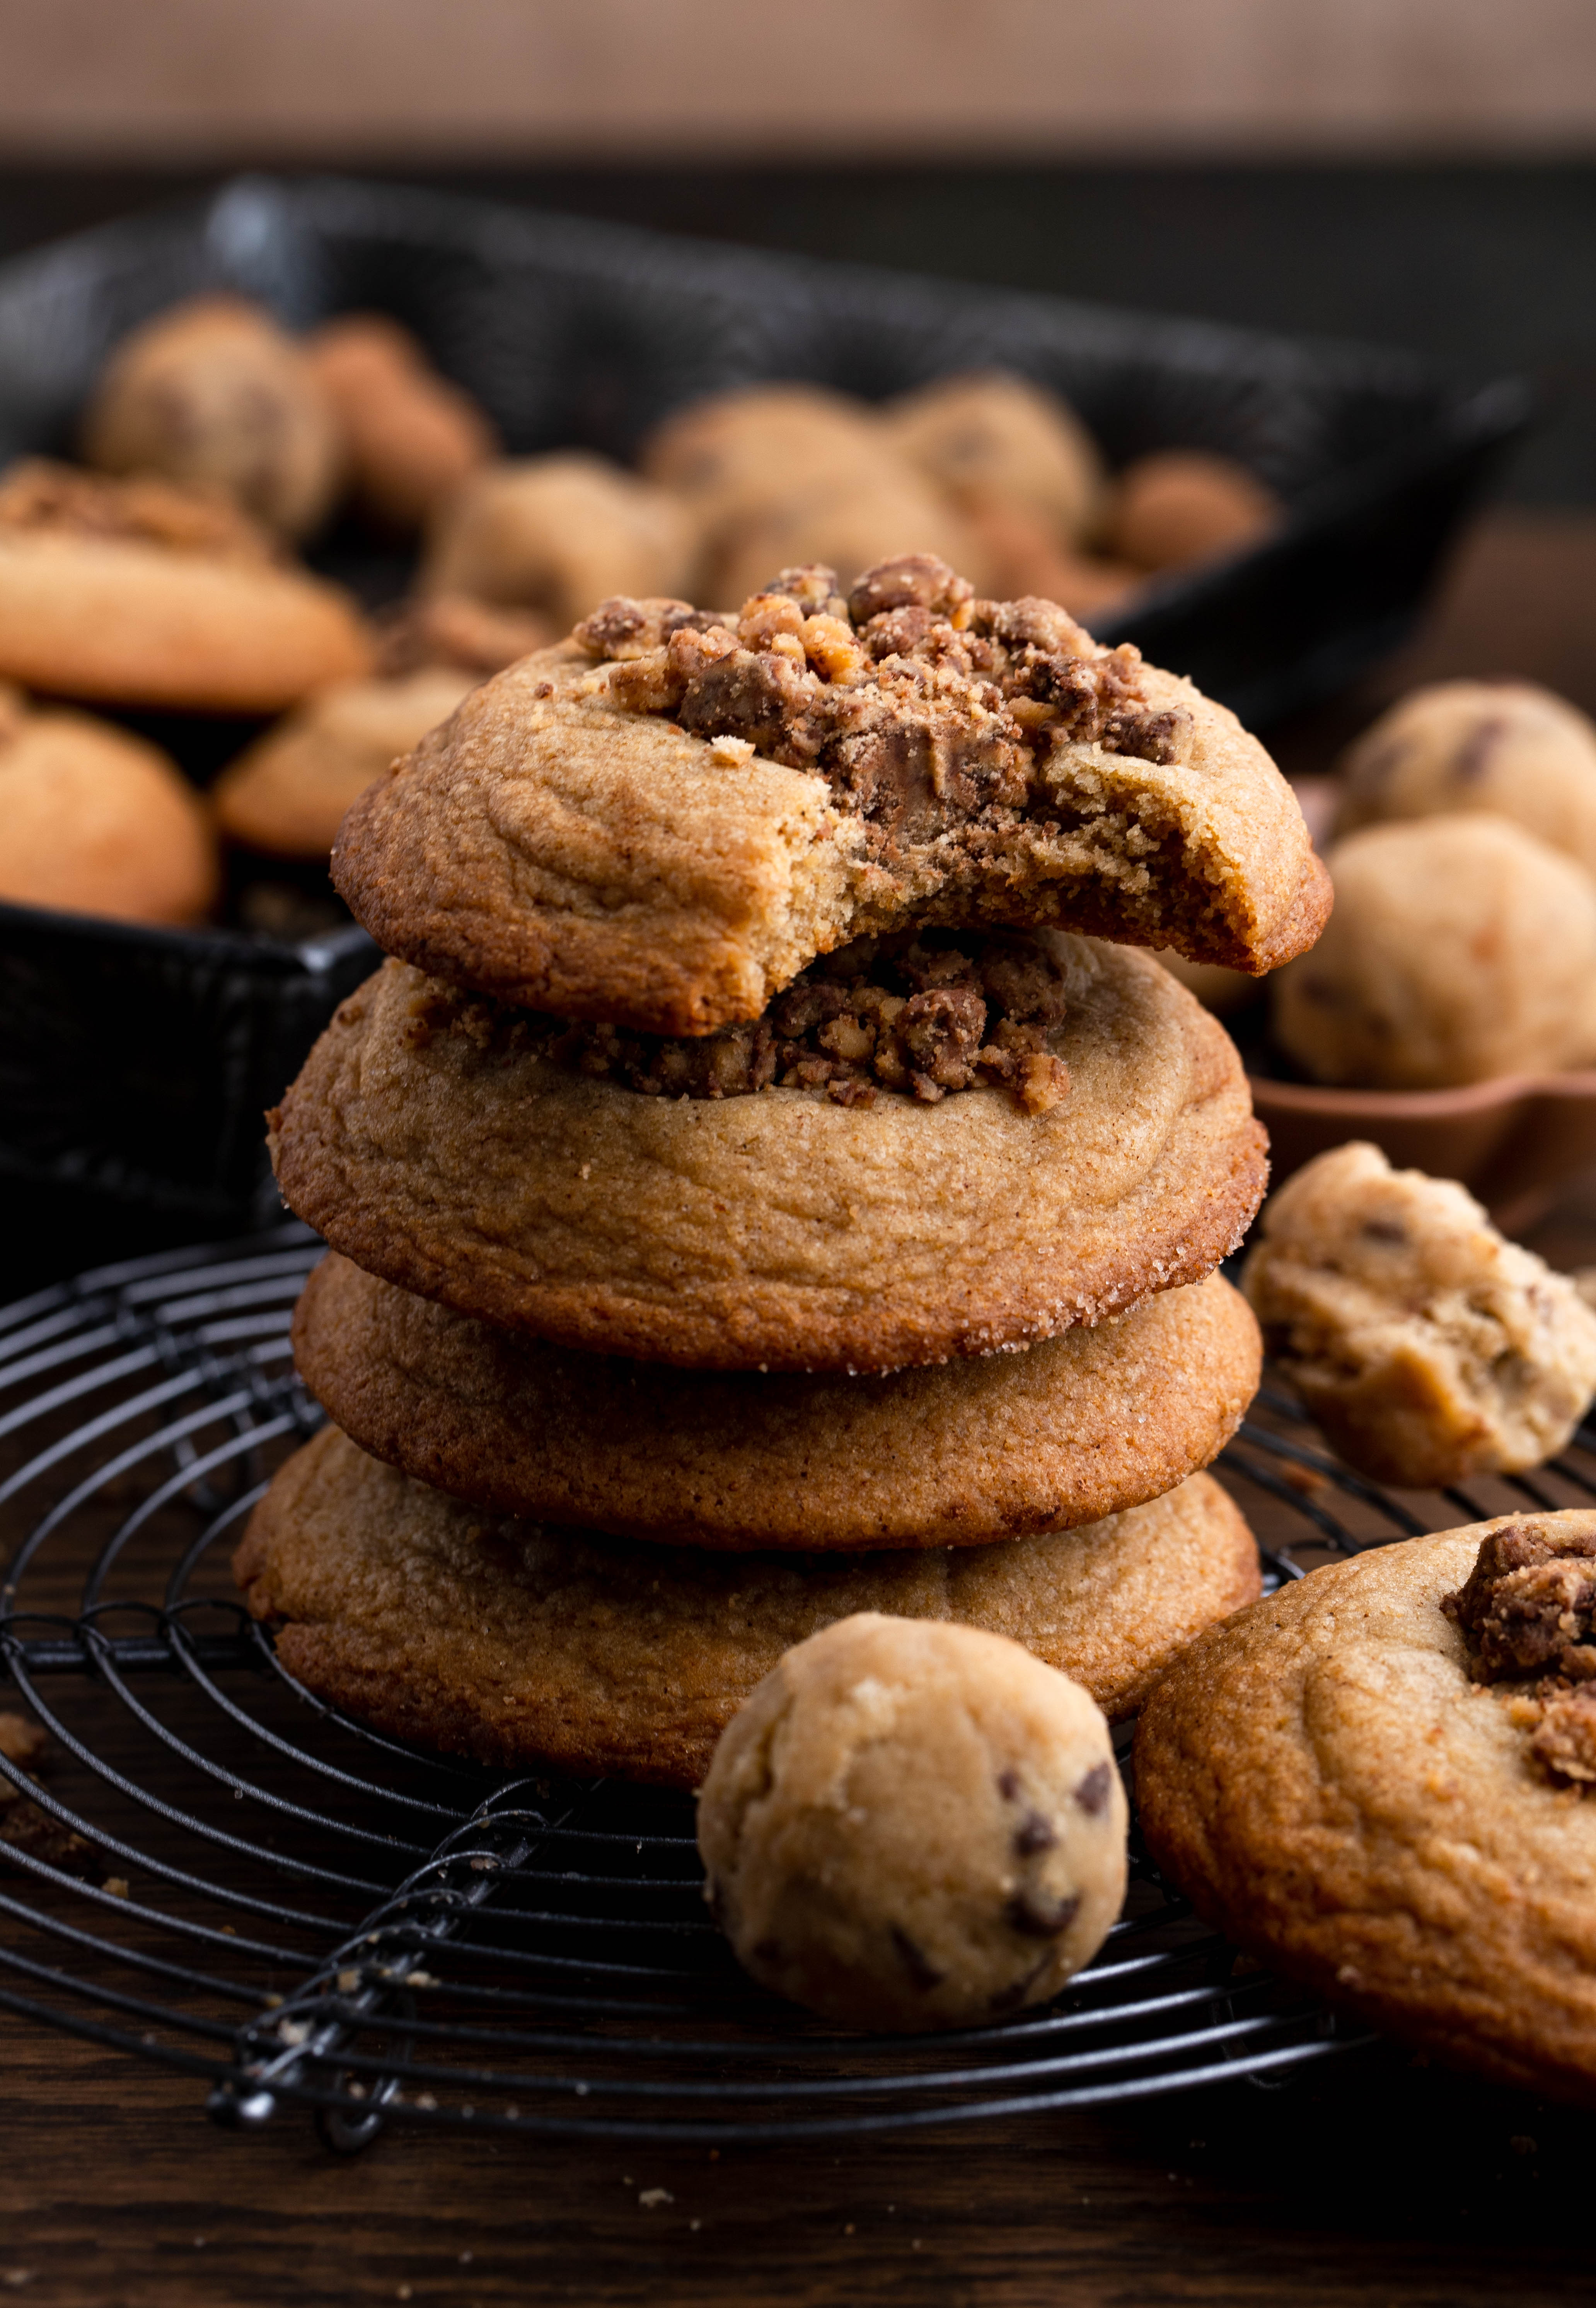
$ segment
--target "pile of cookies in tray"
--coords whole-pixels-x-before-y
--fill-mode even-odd
[[[1037,383],[1001,372],[942,379],[880,409],[803,383],[746,386],[673,413],[639,444],[637,471],[583,452],[507,457],[490,419],[390,318],[348,314],[296,338],[244,298],[207,295],[158,313],[112,347],[76,426],[77,464],[33,458],[0,473],[0,794],[10,831],[0,861],[0,899],[159,924],[201,924],[229,905],[243,928],[290,935],[340,918],[304,865],[324,861],[345,809],[396,754],[408,751],[484,676],[547,644],[614,594],[740,602],[781,564],[823,561],[854,571],[908,546],[939,552],[971,572],[986,596],[1045,595],[1095,615],[1161,571],[1248,547],[1283,512],[1258,478],[1227,460],[1180,450],[1139,458],[1113,477],[1069,406]],[[297,557],[312,547],[331,566],[410,573],[408,594],[375,616]]]

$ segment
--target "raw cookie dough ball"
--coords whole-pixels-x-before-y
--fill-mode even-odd
[[[345,812],[364,788],[448,717],[477,678],[466,671],[433,666],[398,677],[340,683],[313,695],[227,766],[211,791],[219,824],[232,840],[274,855],[311,858],[328,855]]]
[[[1051,1997],[1095,1953],[1120,1911],[1127,1882],[1127,1806],[1103,1716],[1084,1690],[1007,1639],[954,1623],[912,1622],[862,1612],[791,1649],[752,1692],[721,1738],[701,1794],[698,1832],[710,1901],[742,1965],[766,1985],[843,2025],[901,2032],[970,2025]]]
[[[1336,830],[1343,834],[1377,822],[1487,811],[1507,818],[1596,874],[1596,726],[1566,701],[1532,684],[1457,681],[1420,687],[1392,707],[1349,749],[1343,764],[1346,783]]]
[[[399,324],[379,314],[356,314],[329,323],[306,340],[305,354],[343,428],[349,481],[362,508],[386,528],[404,532],[417,528],[478,468],[497,454],[499,445],[492,424],[471,398],[433,369],[418,342]]]
[[[423,590],[430,594],[465,594],[488,604],[543,611],[563,632],[611,595],[667,596],[679,593],[690,573],[695,541],[692,520],[674,497],[592,454],[574,452],[492,464],[474,475],[435,519],[422,575]]]
[[[1377,1480],[1415,1487],[1444,1486],[1482,1472],[1509,1473],[1538,1465],[1564,1448],[1596,1389],[1596,1317],[1572,1280],[1500,1235],[1463,1186],[1412,1170],[1394,1173],[1379,1149],[1356,1141],[1318,1157],[1291,1178],[1267,1203],[1242,1284],[1283,1374],[1348,1462]]]
[[[1317,946],[1273,978],[1274,1030],[1283,1047],[1317,1081],[1390,1089],[1431,1089],[1585,1065],[1596,1059],[1596,883],[1573,863],[1503,819],[1478,815],[1370,827],[1337,844],[1326,860],[1334,886],[1334,910]]]
[[[214,296],[180,305],[133,332],[114,351],[84,418],[83,445],[86,461],[113,474],[150,472],[187,487],[221,490],[270,528],[295,538],[317,528],[330,509],[339,478],[341,446],[333,409],[305,355],[262,311],[241,299]]]
[[[25,710],[13,690],[0,693],[0,900],[155,924],[186,924],[204,917],[217,899],[219,874],[215,838],[205,805],[162,752],[112,726],[69,710]]]
[[[1096,525],[1106,485],[1103,465],[1094,443],[1064,400],[1017,375],[995,370],[943,378],[888,403],[881,415],[888,436],[897,448],[969,512],[1005,509],[1029,514],[1043,525],[1056,545],[1079,545]],[[1016,593],[1043,589],[1023,586]]]
[[[1185,566],[1242,549],[1277,527],[1283,511],[1274,493],[1238,461],[1200,452],[1170,451],[1144,456],[1127,466],[1119,477],[1106,526],[1105,544],[1110,554],[1149,571]]]

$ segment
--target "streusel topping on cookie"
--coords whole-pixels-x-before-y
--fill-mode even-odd
[[[1596,1784],[1596,1529],[1571,1528],[1567,1518],[1523,1518],[1492,1530],[1481,1544],[1473,1571],[1463,1588],[1443,1598],[1441,1608],[1463,1631],[1470,1646],[1471,1666],[1480,1683],[1519,1686],[1506,1694],[1513,1719],[1532,1732],[1531,1749],[1537,1761],[1552,1775],[1579,1784]]]

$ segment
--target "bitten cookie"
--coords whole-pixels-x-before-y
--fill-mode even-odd
[[[1025,1354],[967,1359],[878,1378],[693,1373],[565,1350],[502,1332],[374,1279],[333,1253],[313,1274],[295,1314],[295,1356],[301,1374],[332,1417],[364,1450],[452,1494],[496,1511],[663,1542],[725,1548],[828,1550],[980,1544],[1092,1520],[1164,1493],[1224,1447],[1255,1392],[1260,1366],[1257,1325],[1243,1300],[1219,1277],[1154,1297],[1134,1313],[1038,1344]]]
[[[236,297],[214,295],[181,303],[135,330],[116,347],[91,400],[82,425],[86,461],[113,475],[152,474],[184,487],[221,491],[247,512],[280,534],[299,538],[317,528],[330,511],[340,476],[342,446],[333,407],[305,353],[261,308]]]
[[[449,716],[475,683],[474,675],[433,666],[404,676],[339,684],[316,693],[227,766],[211,790],[220,830],[236,841],[277,856],[317,857],[328,855],[346,812],[365,787]]]
[[[329,1427],[286,1463],[253,1514],[233,1565],[253,1615],[275,1624],[281,1663],[310,1689],[390,1734],[504,1768],[550,1764],[582,1777],[611,1774],[685,1788],[699,1785],[732,1714],[791,1645],[859,1610],[972,1624],[1005,1635],[1080,1682],[1111,1718],[1131,1715],[1185,1644],[1259,1592],[1257,1553],[1243,1518],[1212,1477],[1197,1475],[1162,1499],[1077,1530],[978,1547],[808,1556],[670,1548],[493,1517],[404,1477]]]
[[[124,704],[261,713],[280,711],[318,686],[367,671],[370,642],[353,605],[339,590],[275,559],[261,531],[225,503],[189,495],[154,479],[110,480],[36,459],[13,467],[0,479],[0,674],[45,692]]]
[[[157,924],[189,924],[202,918],[217,900],[219,880],[216,838],[206,806],[167,756],[151,745],[88,716],[63,710],[27,710],[13,693],[0,698],[0,900]]]
[[[1500,817],[1464,815],[1369,827],[1337,843],[1328,860],[1335,894],[1334,912],[1317,949],[1271,982],[1274,1030],[1282,1046],[1315,1081],[1385,1089],[1443,1088],[1511,1074],[1551,1072],[1596,1063],[1596,884],[1576,864]]]
[[[1198,1640],[1154,1692],[1138,1725],[1135,1770],[1140,1821],[1150,1852],[1209,1922],[1274,1968],[1445,2061],[1559,2097],[1596,2100],[1596,1809],[1592,1809],[1589,1703],[1596,1513],[1581,1511],[1509,1518],[1393,1545],[1309,1574]]]
[[[334,878],[355,913],[383,948],[454,981],[545,1009],[657,1032],[699,1033],[752,1017],[811,960],[854,936],[914,921],[1056,925],[1260,972],[1313,943],[1330,893],[1290,787],[1232,715],[1126,649],[1103,650],[1060,609],[1044,601],[979,602],[943,563],[914,555],[869,571],[845,602],[830,569],[788,569],[729,626],[672,600],[614,600],[578,629],[571,644],[502,673],[352,809],[333,857]]]
[[[1343,835],[1380,822],[1485,812],[1507,818],[1554,849],[1564,851],[1596,875],[1596,726],[1569,702],[1546,690],[1527,683],[1458,681],[1427,685],[1412,692],[1379,718],[1349,751],[1343,762],[1343,798],[1336,830]]]
[[[1263,1195],[1265,1156],[1237,1052],[1220,1027],[1148,955],[1042,933],[1060,1022],[1040,1029],[1042,1049],[991,1056],[1026,1068],[1019,1087],[987,1087],[929,1017],[931,1062],[971,1085],[923,1103],[900,1066],[901,1089],[825,1079],[863,1062],[801,1055],[790,1071],[800,1083],[812,1064],[820,1084],[759,1089],[755,1056],[778,1061],[783,1044],[721,1044],[726,1086],[682,1072],[635,1071],[603,1040],[463,997],[391,961],[342,1005],[272,1119],[271,1153],[285,1197],[330,1244],[372,1273],[488,1322],[581,1349],[718,1369],[880,1370],[1023,1344],[1127,1310],[1154,1293],[1203,1278],[1238,1243]],[[1032,1063],[1048,1071],[1042,1111],[1026,1111]]]
[[[744,1968],[776,1992],[845,2026],[906,2032],[967,2026],[1050,1999],[1094,1954],[1120,1911],[1127,1879],[1128,1810],[1105,1721],[1086,1692],[1001,1638],[967,1627],[921,1624],[866,1612],[828,1628],[790,1650],[746,1701],[721,1739],[700,1796],[698,1832],[710,1905]]]
[[[1596,1390],[1596,1317],[1572,1281],[1498,1233],[1463,1186],[1412,1170],[1394,1172],[1377,1147],[1354,1142],[1324,1154],[1298,1172],[1268,1201],[1242,1283],[1282,1374],[1347,1461],[1377,1480],[1411,1486],[1441,1486],[1476,1474],[1516,1472],[1540,1464],[1565,1447]]]

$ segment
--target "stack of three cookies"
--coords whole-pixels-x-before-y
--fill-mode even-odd
[[[333,1244],[296,1319],[299,1368],[336,1422],[281,1470],[239,1550],[238,1578],[304,1683],[389,1732],[484,1761],[696,1786],[731,1715],[785,1648],[854,1611],[958,1620],[1013,1637],[1085,1684],[1111,1718],[1130,1715],[1184,1643],[1257,1591],[1250,1535],[1205,1467],[1233,1430],[1257,1382],[1258,1339],[1249,1312],[1214,1270],[1247,1227],[1264,1188],[1263,1142],[1228,1038],[1139,943],[1258,969],[1312,942],[1324,885],[1284,782],[1230,715],[1126,650],[1104,651],[1051,603],[981,603],[944,565],[916,555],[869,571],[845,597],[828,570],[794,569],[731,616],[661,601],[609,603],[571,638],[488,682],[349,813],[334,860],[340,888],[393,958],[342,1008],[272,1121],[284,1195]]]

